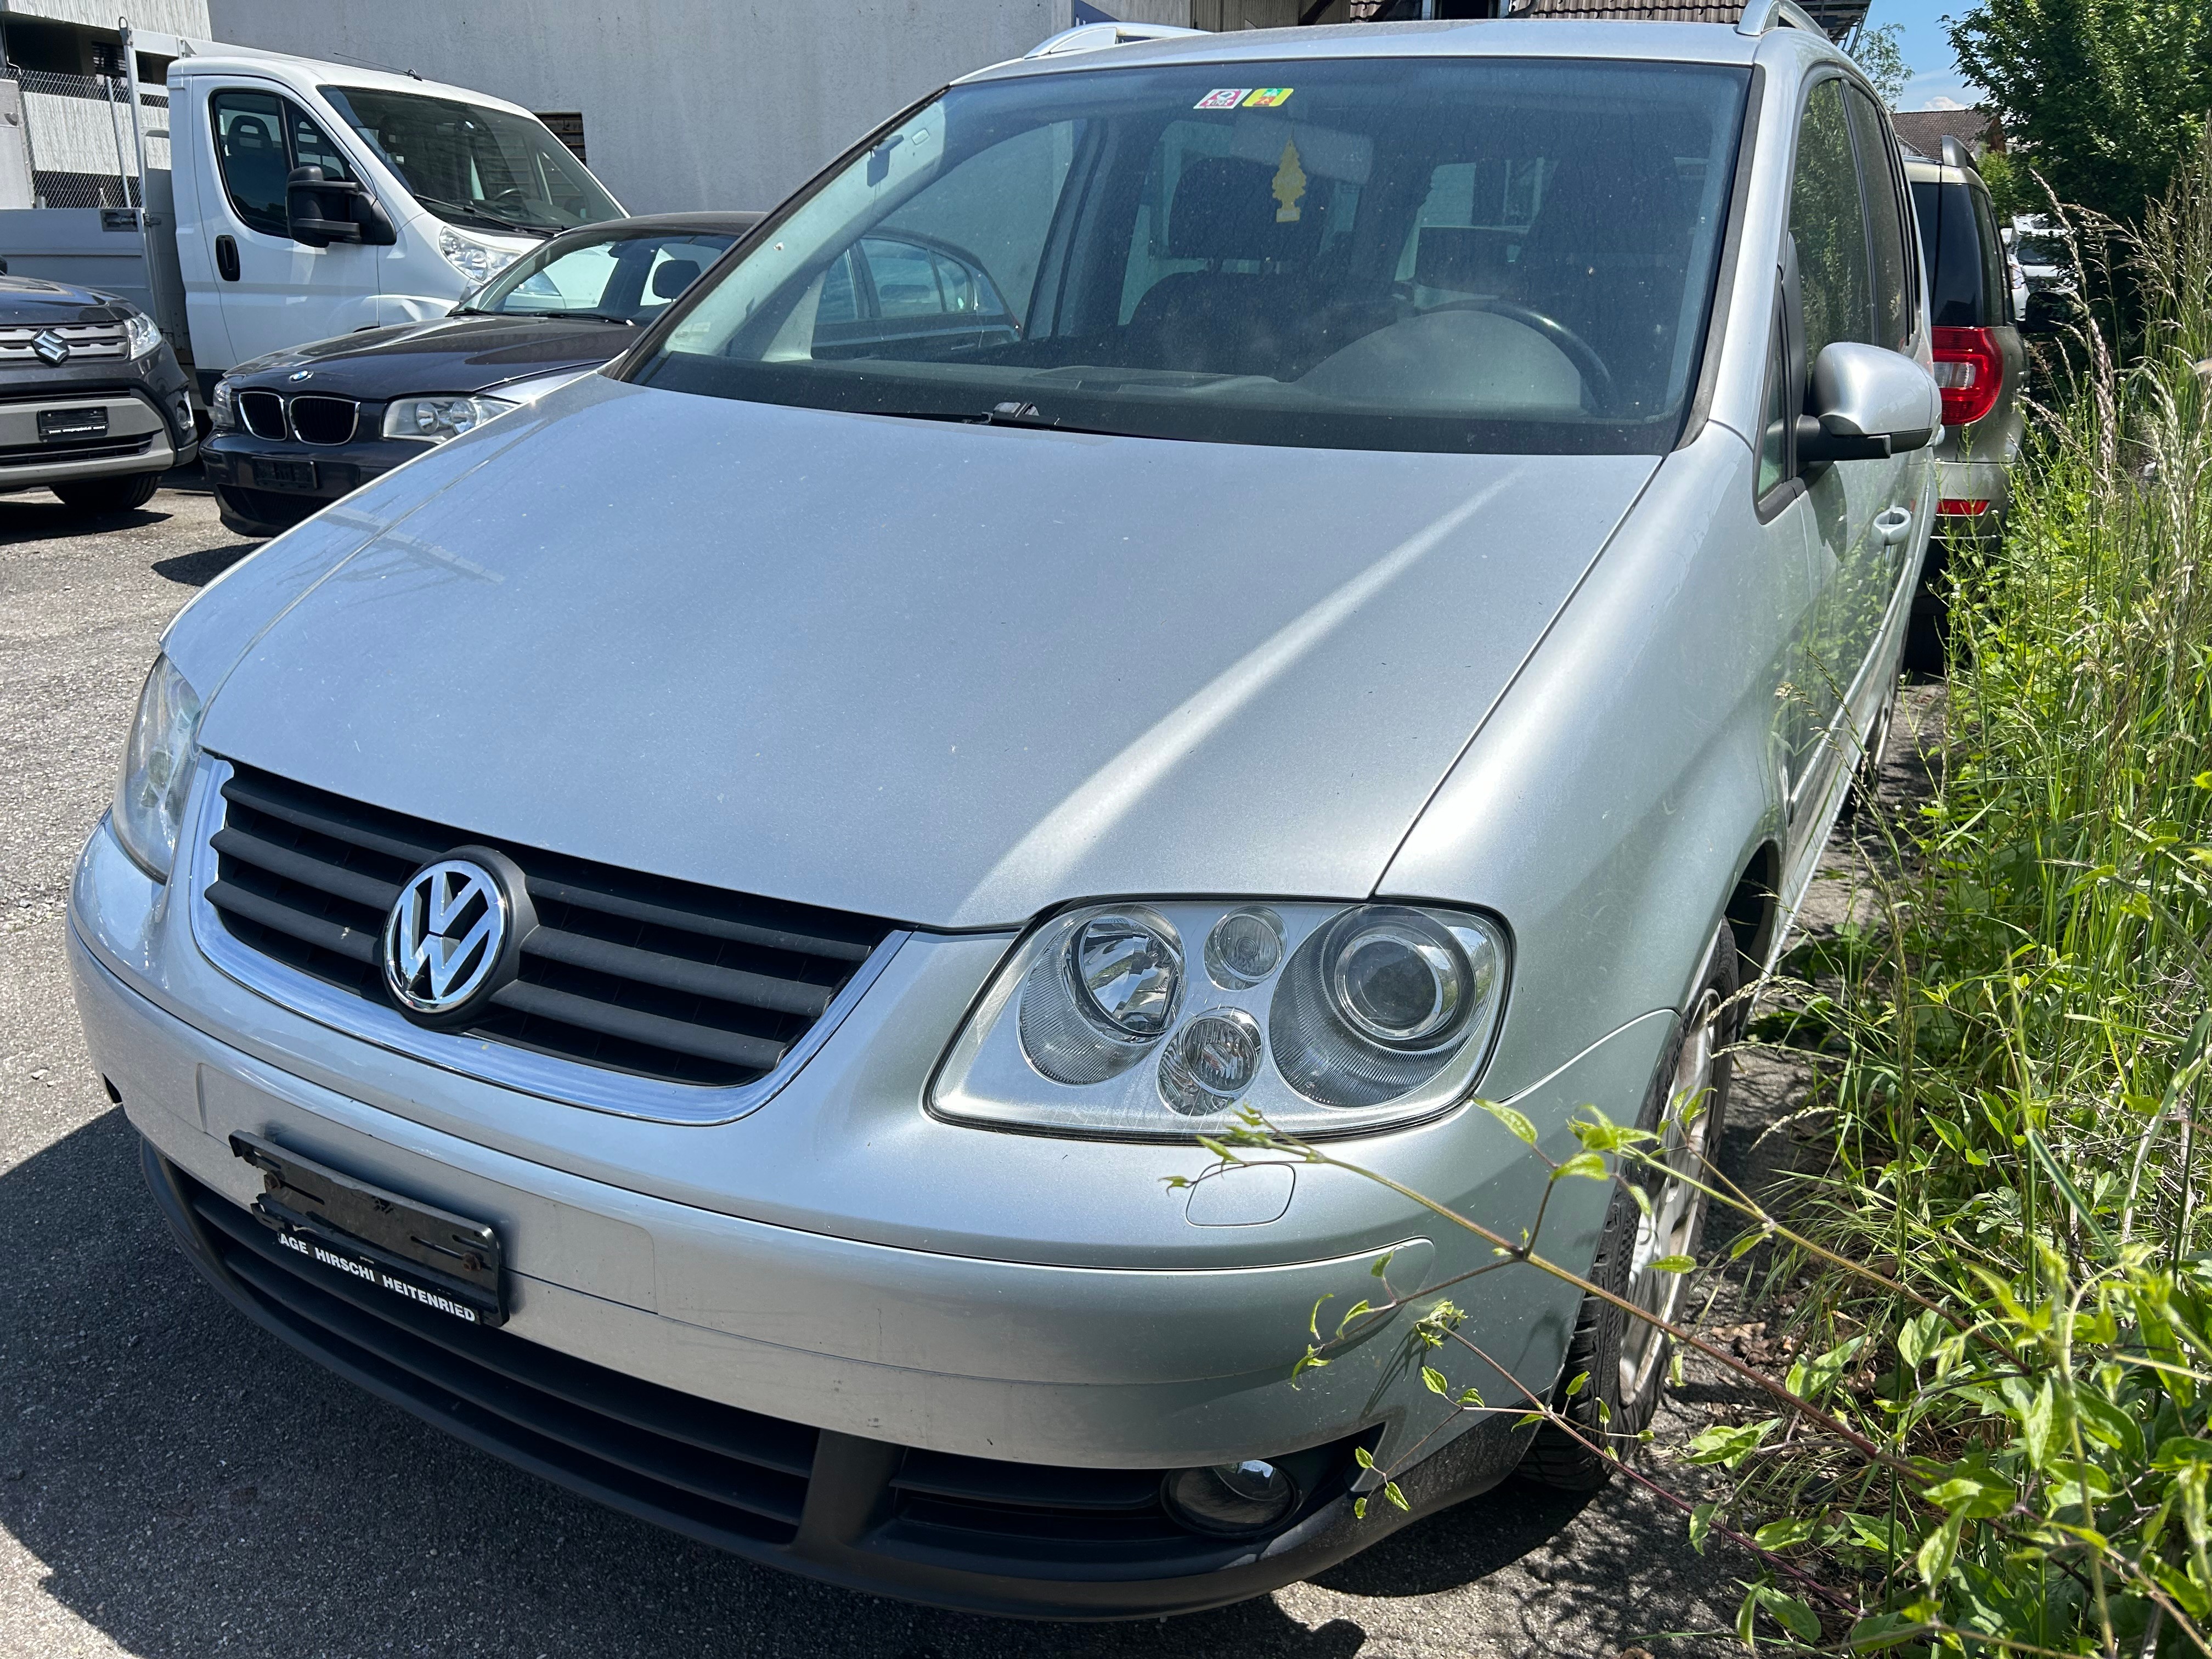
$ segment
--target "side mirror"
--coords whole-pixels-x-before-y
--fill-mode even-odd
[[[328,179],[320,166],[307,165],[294,169],[288,177],[287,198],[288,230],[294,241],[319,248],[337,242],[390,246],[396,242],[396,232],[387,214],[358,182]]]
[[[1796,435],[1797,459],[1805,465],[1856,459],[1883,459],[1928,446],[1941,428],[1941,393],[1932,376],[1915,361],[1898,353],[1865,343],[1838,341],[1820,351],[1813,370],[1811,403],[1815,414],[1798,416]]]

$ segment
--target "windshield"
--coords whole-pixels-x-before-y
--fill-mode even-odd
[[[550,241],[511,265],[455,309],[469,313],[586,317],[640,324],[653,319],[734,241],[734,235],[684,231],[623,235],[577,232]]]
[[[1748,75],[1733,68],[1531,60],[1355,59],[1257,64],[1192,68],[1125,68],[1051,73],[953,88],[810,191],[776,231],[702,291],[630,378],[672,389],[766,402],[1227,441],[1397,449],[1662,453],[1677,437],[1702,342]]]
[[[452,223],[482,229],[546,233],[621,216],[622,210],[575,156],[542,125],[530,117],[459,100],[402,92],[325,86],[319,90],[428,210]]]
[[[2046,235],[2021,234],[2015,237],[2014,255],[2023,264],[2041,266],[2063,266],[2069,263],[2069,256],[2063,245],[2057,238]]]

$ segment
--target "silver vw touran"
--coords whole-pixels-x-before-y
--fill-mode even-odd
[[[1768,0],[1741,25],[1532,20],[1060,41],[958,82],[874,131],[741,241],[608,369],[426,453],[237,565],[176,619],[148,678],[115,802],[82,854],[70,911],[76,992],[99,1067],[140,1134],[152,1194],[199,1270],[249,1318],[373,1393],[553,1481],[763,1563],[947,1607],[1066,1617],[1158,1613],[1233,1601],[1307,1575],[1511,1474],[1595,1485],[1610,1465],[1561,1427],[1517,1427],[1533,1395],[1597,1437],[1635,1434],[1669,1369],[1649,1328],[1519,1266],[1455,1285],[1480,1411],[1425,1389],[1412,1326],[1490,1247],[1382,1183],[1315,1164],[1220,1167],[1202,1145],[1251,1113],[1508,1235],[1529,1225],[1580,1109],[1674,1125],[1674,1170],[1712,1150],[1727,1098],[1732,992],[1775,948],[1885,710],[1935,501],[1939,404],[1911,204],[1896,143],[1863,79],[1799,12]],[[1642,1190],[1575,1179],[1552,1188],[1544,1248],[1661,1314],[1675,1306],[1702,1206],[1663,1164]],[[1382,1256],[1397,1310],[1294,1381],[1313,1311],[1375,1298]],[[1362,1501],[1389,1471],[1407,1504]]]

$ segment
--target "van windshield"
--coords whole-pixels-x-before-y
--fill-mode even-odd
[[[1662,453],[1678,437],[1704,338],[1748,76],[1734,67],[1545,60],[1368,58],[1050,72],[955,87],[814,185],[752,252],[697,293],[628,378],[680,391],[786,404],[1223,441],[1412,450]]]
[[[450,99],[380,89],[325,86],[318,89],[427,209],[450,222],[474,228],[544,234],[621,216],[622,210],[569,149],[539,122],[521,114]]]

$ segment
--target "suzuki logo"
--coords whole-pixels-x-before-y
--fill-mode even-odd
[[[47,329],[36,335],[31,343],[33,350],[39,357],[49,365],[59,365],[71,356],[71,349],[68,342],[54,330]]]
[[[509,903],[497,878],[484,866],[465,858],[448,858],[423,867],[407,881],[390,911],[384,935],[384,971],[387,987],[402,1006],[421,1015],[447,1015],[456,1012],[480,994],[501,963],[509,926]]]

